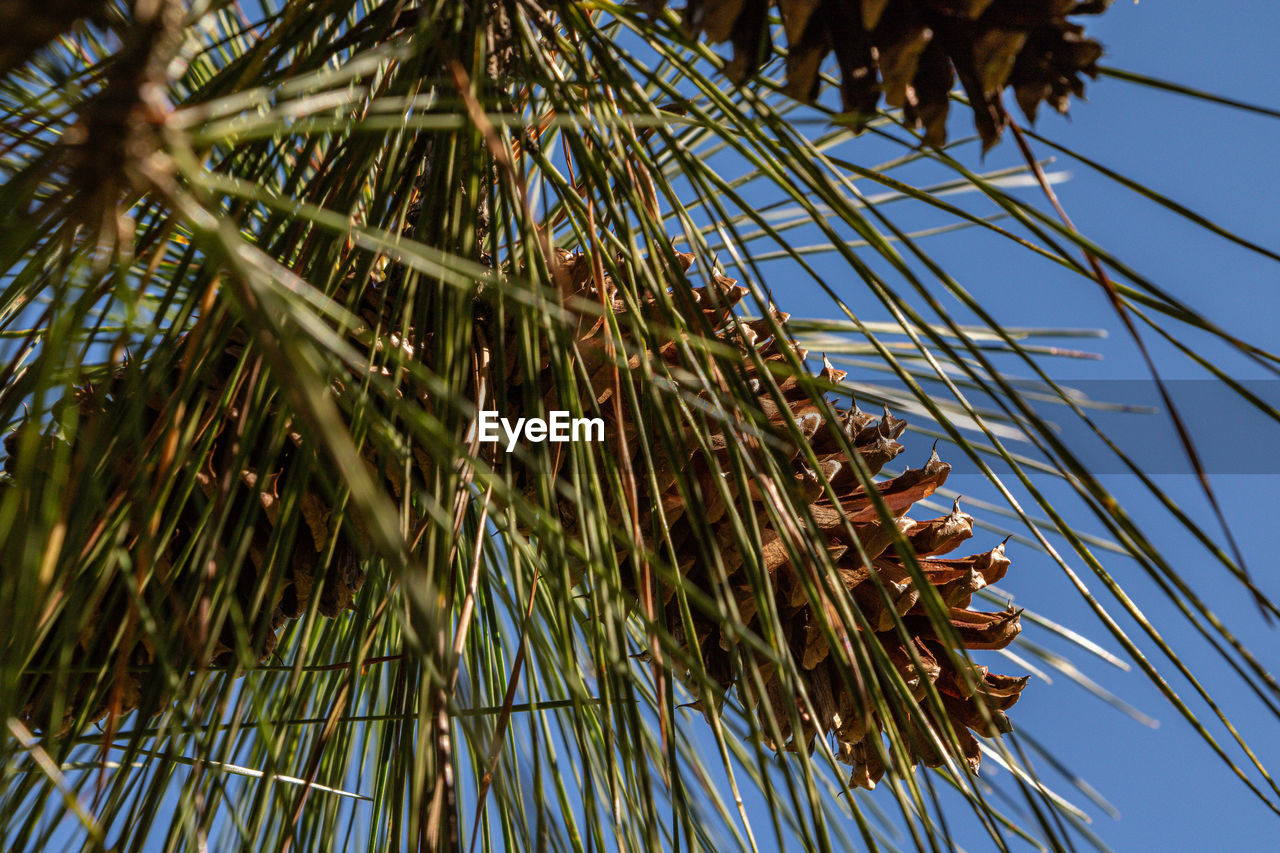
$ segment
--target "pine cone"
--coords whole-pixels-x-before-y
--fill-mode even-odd
[[[88,723],[137,708],[158,709],[163,702],[162,680],[146,675],[162,653],[168,666],[181,672],[205,665],[223,666],[233,661],[238,632],[229,618],[216,638],[201,638],[197,633],[201,598],[212,594],[214,578],[191,568],[185,550],[205,521],[210,505],[228,504],[228,519],[247,519],[253,530],[246,559],[236,570],[234,597],[247,626],[252,655],[263,661],[276,648],[277,632],[287,620],[303,615],[313,603],[321,615],[331,617],[351,608],[363,580],[351,531],[334,529],[329,501],[318,488],[307,489],[296,513],[282,518],[279,486],[292,477],[307,477],[314,463],[299,434],[282,421],[282,434],[250,436],[240,434],[241,408],[257,404],[252,386],[235,373],[244,348],[243,336],[236,336],[202,379],[206,408],[195,440],[210,439],[207,467],[193,473],[197,490],[187,498],[173,498],[160,515],[177,514],[177,530],[161,552],[143,557],[145,517],[130,518],[128,544],[139,569],[151,568],[145,584],[139,576],[119,571],[107,580],[77,576],[59,593],[69,597],[31,663],[32,670],[56,670],[64,636],[77,636],[70,681],[61,681],[51,672],[28,676],[23,683],[23,723],[34,730],[65,734],[82,715]],[[137,470],[135,460],[110,451],[97,458],[103,431],[116,431],[126,407],[120,392],[125,365],[110,382],[78,388],[73,400],[82,430],[72,449],[72,480],[95,493],[84,505],[111,507],[113,496],[126,494],[134,478],[152,476],[155,472]],[[149,440],[162,440],[175,415],[165,411],[169,395],[157,395],[145,403]],[[5,473],[17,474],[23,430],[39,427],[28,423],[6,437]],[[141,594],[166,648],[161,652],[142,626],[134,598]],[[260,468],[263,452],[282,444],[269,468]],[[182,358],[191,356],[197,341],[189,335],[181,345]],[[43,436],[44,451],[53,451],[56,438]],[[252,448],[240,464],[235,461],[240,446]],[[154,507],[130,507],[141,516]],[[91,669],[108,672],[103,683]],[[219,401],[234,387],[229,403]]]
[[[908,125],[924,129],[924,143],[935,146],[945,143],[950,88],[957,76],[974,110],[976,125],[987,149],[996,143],[1008,121],[999,96],[1006,85],[1013,87],[1020,107],[1032,122],[1042,100],[1065,114],[1070,94],[1083,97],[1082,74],[1095,78],[1102,49],[1097,41],[1083,37],[1083,28],[1067,20],[1070,15],[1102,13],[1111,1],[1038,0],[773,0],[781,16],[786,44],[786,91],[799,100],[812,101],[819,92],[819,71],[826,56],[834,51],[840,72],[842,109],[867,120],[875,111],[882,96],[886,105],[903,109]],[[772,47],[767,14],[772,0],[689,0],[682,17],[691,34],[705,33],[712,42],[732,41],[734,54],[727,70],[736,82],[744,83],[768,60]]]
[[[786,406],[778,407],[749,356],[753,350],[766,365],[781,365],[792,343],[769,333],[766,321],[741,321],[731,310],[747,291],[718,273],[710,286],[689,291],[719,340],[739,350],[746,379],[758,391],[755,406],[781,437],[786,420],[794,422],[815,455],[822,474],[839,500],[839,509],[824,493],[818,476],[795,446],[789,454],[796,493],[804,499],[839,573],[848,600],[858,608],[918,701],[926,695],[925,678],[937,687],[947,717],[971,769],[976,772],[981,759],[973,732],[992,737],[1009,728],[1005,712],[1016,702],[1027,679],[992,674],[982,665],[963,675],[924,611],[920,590],[892,544],[892,537],[817,405],[793,375],[778,384]],[[841,759],[854,766],[852,784],[872,788],[886,770],[866,738],[885,729],[886,721],[846,688],[836,661],[848,653],[830,644],[820,624],[840,625],[833,602],[805,592],[805,575],[814,589],[810,567],[794,565],[782,531],[776,529],[766,509],[770,497],[753,486],[749,494],[732,494],[739,512],[753,513],[761,531],[761,555],[793,656],[817,715],[802,714],[803,731],[792,731],[787,703],[795,700],[769,665],[765,698],[783,739],[774,748],[810,748],[815,736],[834,734]],[[942,558],[971,536],[973,519],[955,506],[947,516],[918,522],[905,514],[944,483],[951,468],[933,453],[925,465],[876,484],[876,488],[949,614],[954,633],[968,650],[1005,648],[1020,631],[1019,610],[986,613],[969,610],[973,593],[1003,577],[1008,567],[1003,543],[988,551],[960,558]],[[698,448],[680,456],[655,460],[661,492],[641,494],[642,529],[648,529],[659,506],[668,527],[682,577],[713,599],[722,583],[697,541],[710,536],[709,525],[741,617],[754,628],[759,605],[747,580],[726,505],[714,483],[715,471],[730,471],[728,443],[740,439],[723,433],[710,436],[714,461]],[[609,453],[616,455],[629,448],[633,470],[643,470],[636,425],[626,413],[619,424],[608,401],[613,392],[601,325],[584,319],[575,343],[605,425]],[[687,637],[673,586],[662,588],[665,625],[726,692],[736,685],[732,656],[736,640],[708,615],[694,611],[696,637]],[[853,408],[839,412],[838,429],[872,476],[904,449],[897,441],[907,424],[887,411],[878,419]],[[908,736],[914,758],[934,767],[944,761],[922,729],[927,726],[945,744],[949,738],[931,710],[923,722],[903,712],[894,724]],[[570,294],[597,304],[600,300],[588,257],[559,252],[560,275]],[[604,278],[605,295],[625,332],[628,309],[612,278]],[[692,515],[675,481],[698,479],[702,500]],[[549,409],[555,407],[554,382],[545,363],[535,380]],[[678,347],[670,340],[644,356],[679,367]],[[895,631],[895,613],[909,630],[916,662]],[[744,688],[743,700],[755,705],[762,731],[767,731],[763,705]],[[827,363],[819,378],[839,383],[846,374]],[[688,672],[679,672],[696,697],[705,693]],[[630,339],[618,348],[634,354],[645,350]],[[572,520],[575,507],[564,505],[560,517]],[[686,271],[694,255],[676,254]],[[631,592],[639,597],[634,566],[630,578]],[[876,578],[888,594],[893,612],[879,591]],[[776,321],[788,319],[774,309]]]

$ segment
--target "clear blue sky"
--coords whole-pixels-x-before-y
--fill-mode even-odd
[[[1017,725],[1048,744],[1123,813],[1117,822],[1094,809],[1096,832],[1118,851],[1275,850],[1280,818],[1252,797],[1139,672],[1123,673],[1073,652],[1092,678],[1161,722],[1157,730],[1140,726],[1059,677],[1049,687],[1034,679],[1012,714]],[[1102,78],[1089,87],[1088,103],[1075,103],[1070,120],[1043,111],[1036,130],[1183,203],[1237,233],[1274,249],[1280,248],[1280,171],[1275,164],[1280,121]],[[1234,248],[1075,163],[1060,158],[1050,169],[1068,169],[1074,176],[1057,191],[1078,227],[1157,283],[1232,331],[1273,351],[1280,342],[1280,265]],[[1107,14],[1086,23],[1108,48],[1107,64],[1276,108],[1280,106],[1280,59],[1271,36],[1280,29],[1280,6],[1259,0],[1218,5],[1179,0],[1136,4],[1118,0]],[[1085,380],[1145,378],[1145,368],[1097,287],[1033,257],[967,231],[930,239],[925,247],[1009,326],[1105,327],[1111,337],[1082,344],[1105,355],[1103,362],[1059,365],[1057,375]],[[1280,479],[1273,456],[1280,433],[1259,434],[1226,426],[1198,431],[1200,442],[1224,442],[1234,455],[1258,460],[1265,473],[1215,476],[1215,485],[1259,584],[1274,598],[1280,591],[1273,560]],[[1226,708],[1268,768],[1280,767],[1276,722],[1129,562],[1112,559],[1107,564]],[[1273,672],[1280,668],[1276,631],[1263,625],[1257,612],[1214,566],[1157,512],[1132,478],[1118,475],[1105,478],[1174,563]],[[1022,603],[1103,642],[1106,633],[1049,561],[1025,548],[1010,548],[1015,567],[1002,585]],[[1168,475],[1158,481],[1210,530],[1215,529],[1193,477]],[[833,260],[822,271],[854,309],[876,313],[856,281]],[[831,315],[830,302],[815,288],[788,290],[786,309],[800,316]],[[1166,375],[1185,379],[1204,375],[1147,336]],[[1009,139],[987,157],[988,169],[1017,163],[1017,150]],[[1135,414],[1120,442],[1139,447],[1149,433],[1143,417]],[[971,850],[989,849],[976,828],[961,823],[957,837]],[[1259,376],[1235,359],[1221,364],[1243,379]],[[952,136],[969,132],[966,116],[954,116]],[[958,478],[957,488],[981,490],[976,478]],[[962,159],[976,167],[976,148],[970,147]],[[1184,682],[1174,683],[1180,694],[1191,695]],[[1084,798],[1055,782],[1078,803]]]

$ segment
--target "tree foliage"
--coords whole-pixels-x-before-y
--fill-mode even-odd
[[[964,651],[1012,642],[1015,613],[982,625],[961,614],[971,597],[1004,606],[995,571],[940,558],[969,516],[930,503],[945,496],[929,443],[982,472],[1001,503],[980,506],[980,536],[1048,554],[1106,630],[1099,643],[1026,610],[1023,621],[1095,658],[1140,670],[1255,795],[1279,809],[1280,793],[1227,715],[1108,568],[1114,558],[1136,563],[1273,713],[1280,686],[1203,600],[1158,538],[1140,528],[1043,414],[1046,397],[1106,439],[1083,400],[1055,381],[1050,362],[1071,330],[1009,329],[926,250],[929,234],[964,229],[999,237],[1010,251],[1037,253],[1106,293],[1135,334],[1166,336],[1202,365],[1193,337],[1276,372],[1277,356],[1218,327],[1071,226],[1031,145],[1053,145],[1005,114],[991,72],[955,65],[986,144],[1006,125],[1028,157],[1016,170],[982,171],[966,137],[945,144],[886,64],[884,109],[864,96],[850,115],[848,46],[834,45],[841,81],[814,73],[797,105],[784,79],[791,54],[745,66],[692,37],[676,12],[599,2],[196,2],[83,3],[54,27],[43,10],[0,54],[4,179],[0,194],[0,423],[8,424],[0,499],[0,612],[12,615],[0,660],[1,847],[111,849],[478,849],[953,848],[950,815],[970,814],[991,847],[1067,850],[1098,842],[1083,812],[1039,773],[1052,738],[1023,736],[986,697],[1017,692]],[[489,407],[532,415],[553,408],[607,419],[609,440],[500,449],[477,441],[476,413]],[[1275,614],[1214,517],[1194,518],[1114,445],[1115,452],[1219,571]],[[852,780],[807,663],[824,648],[833,695],[845,687],[872,736]],[[1018,638],[1000,665],[1027,671],[1052,668],[1123,705],[1032,638]],[[834,319],[788,319],[789,282],[803,278],[829,296]],[[1247,251],[1276,256],[1118,174],[1105,173]],[[899,518],[917,500],[940,518],[915,532]],[[911,428],[856,412],[853,403],[907,412]],[[872,483],[903,445],[914,468]],[[1273,419],[1277,413],[1219,370],[1223,384]],[[814,265],[819,253],[853,284],[836,288]],[[935,220],[917,229],[894,211],[908,207]],[[794,648],[801,613],[814,648]],[[1011,191],[1028,177],[1045,201]],[[1055,12],[1055,38],[1076,32]]]

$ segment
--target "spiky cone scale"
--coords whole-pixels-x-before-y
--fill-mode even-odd
[[[825,58],[834,52],[839,70],[842,110],[860,120],[869,119],[882,99],[889,106],[903,109],[906,123],[923,131],[925,144],[939,146],[945,142],[950,89],[958,78],[974,111],[976,125],[986,148],[996,144],[1008,120],[1000,100],[1005,86],[1013,89],[1020,108],[1032,122],[1042,102],[1065,114],[1071,95],[1084,96],[1083,76],[1095,77],[1102,49],[1070,16],[1102,13],[1110,1],[1082,3],[1075,0],[688,0],[682,16],[687,30],[716,42],[732,42],[734,52],[727,71],[738,84],[745,83],[768,60],[772,47],[767,14],[771,5],[778,8],[786,50],[786,92],[799,100],[812,101],[819,95],[819,73]]]
[[[886,411],[879,419],[854,408],[838,412],[839,422],[832,425],[795,375],[770,375],[782,397],[781,404],[770,392],[753,355],[767,368],[784,364],[793,343],[772,334],[767,320],[741,321],[731,311],[746,292],[731,279],[714,273],[710,286],[687,291],[719,341],[739,351],[743,378],[756,393],[752,413],[781,436],[790,422],[817,460],[817,471],[788,439],[793,494],[805,502],[838,574],[847,604],[857,608],[923,710],[923,721],[904,712],[891,723],[906,735],[913,760],[936,766],[944,761],[935,744],[951,740],[935,710],[923,700],[931,683],[967,765],[976,772],[981,759],[973,732],[992,737],[1009,728],[1004,712],[1016,702],[1027,679],[992,674],[980,665],[963,674],[927,614],[918,585],[893,543],[899,536],[909,544],[920,570],[946,608],[952,632],[967,649],[998,649],[1007,646],[1021,630],[1018,611],[983,613],[969,609],[974,592],[1001,579],[1010,565],[1001,546],[960,558],[945,556],[972,536],[973,519],[956,505],[945,517],[916,521],[906,514],[943,484],[951,468],[934,453],[924,465],[875,484],[875,492],[894,520],[887,525],[836,436],[840,433],[872,477],[904,449],[897,441],[907,424]],[[841,646],[830,644],[828,631],[841,623],[836,605],[821,592],[813,599],[813,567],[793,564],[793,552],[767,510],[774,497],[754,481],[737,490],[730,476],[730,444],[741,438],[721,430],[675,455],[654,458],[654,486],[640,485],[641,528],[650,529],[661,511],[680,576],[712,599],[732,600],[744,625],[758,629],[760,604],[749,582],[732,515],[752,513],[760,531],[758,560],[767,574],[791,655],[814,710],[802,712],[802,731],[793,731],[789,710],[796,698],[772,664],[763,663],[764,693],[758,696],[735,676],[736,630],[699,611],[693,612],[693,637],[687,631],[673,584],[662,584],[659,598],[666,628],[724,692],[737,686],[744,701],[756,710],[762,733],[769,715],[779,727],[778,749],[811,748],[815,736],[832,736],[840,758],[854,765],[852,784],[872,788],[885,771],[866,735],[883,731],[888,723],[847,688],[839,663],[855,666]],[[626,337],[628,305],[606,275],[603,300],[617,316],[625,338],[606,344],[602,323],[593,316],[580,320],[575,346],[610,441],[607,450],[616,460],[626,447],[634,470],[644,470],[638,439],[641,428],[625,407],[621,424],[612,405],[612,365],[605,353],[611,344],[632,371],[647,357],[679,371],[682,356],[675,340],[639,343]],[[560,251],[557,275],[570,295],[597,305],[602,301],[589,257]],[[546,363],[531,380],[544,391],[541,404],[554,409],[558,402]],[[712,701],[692,672],[677,672],[701,704]],[[818,378],[838,384],[845,376],[828,363]],[[707,541],[715,542],[717,570],[702,554]],[[622,578],[638,599],[637,570]],[[676,254],[681,271],[690,269],[693,255]],[[678,485],[695,486],[696,509]],[[532,493],[532,473],[516,467],[515,478],[527,478]],[[897,627],[907,630],[912,650],[904,646]],[[560,517],[572,520],[575,507],[564,505]]]

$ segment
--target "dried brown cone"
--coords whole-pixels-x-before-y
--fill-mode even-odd
[[[945,143],[950,89],[958,77],[974,111],[976,124],[986,148],[997,142],[1007,121],[1000,97],[1006,85],[1014,89],[1019,106],[1031,121],[1043,101],[1065,114],[1071,94],[1083,96],[1083,76],[1095,77],[1103,48],[1068,17],[1103,12],[1110,2],[1077,2],[1073,0],[689,0],[683,12],[687,29],[717,42],[732,41],[734,53],[728,71],[741,84],[759,70],[773,50],[768,24],[768,8],[775,4],[780,14],[786,47],[786,90],[795,98],[810,102],[819,94],[819,69],[833,51],[839,68],[842,109],[857,116],[871,117],[880,102],[903,109],[907,124],[924,130],[924,143],[936,146]]]
[[[325,491],[318,486],[307,488],[293,512],[281,512],[282,487],[291,477],[309,477],[316,460],[283,417],[270,422],[280,430],[272,436],[243,434],[241,410],[259,403],[253,382],[236,369],[246,347],[238,331],[209,368],[200,374],[203,403],[194,442],[209,441],[204,468],[192,472],[195,487],[189,496],[173,498],[163,509],[135,507],[126,542],[138,573],[116,572],[106,581],[72,577],[56,598],[68,597],[57,616],[40,618],[35,627],[44,636],[22,684],[22,722],[33,730],[61,734],[76,726],[140,708],[157,711],[165,700],[159,661],[178,672],[232,664],[246,635],[250,657],[262,661],[273,653],[281,626],[311,609],[329,618],[351,608],[364,577],[357,558],[358,531],[349,521],[339,526]],[[77,388],[73,401],[82,428],[71,450],[71,481],[95,492],[84,505],[116,507],[139,477],[157,477],[158,471],[141,469],[135,460],[102,449],[103,433],[115,430],[127,409],[122,395],[124,365],[110,381]],[[228,615],[219,631],[206,634],[203,608],[216,587],[211,561],[208,573],[192,570],[185,550],[207,524],[205,514],[220,511],[253,529],[244,558],[227,568],[242,629]],[[174,430],[171,396],[159,393],[145,402],[144,416],[150,440],[161,441]],[[40,427],[28,423],[6,437],[5,473],[19,475],[23,431]],[[163,545],[148,535],[146,512],[155,509],[155,515],[175,518],[175,530]],[[56,675],[66,636],[75,635],[72,672]],[[187,358],[200,348],[198,336],[187,336],[178,350]],[[51,456],[59,439],[45,436],[37,460]],[[144,630],[140,599],[157,630]],[[85,550],[101,547],[91,534]],[[228,552],[235,543],[218,543]]]
[[[258,434],[244,435],[242,413],[260,403],[271,386],[243,328],[232,324],[220,344],[209,343],[215,333],[200,329],[181,338],[174,353],[142,368],[162,377],[161,390],[144,401],[143,429],[149,445],[174,438],[183,417],[172,409],[178,399],[200,422],[190,446],[208,445],[199,455],[206,467],[191,473],[196,486],[188,496],[171,496],[168,506],[137,508],[176,521],[176,531],[159,547],[148,539],[148,518],[130,518],[126,543],[133,561],[143,564],[137,575],[115,572],[107,582],[73,574],[53,599],[74,603],[38,620],[39,641],[20,685],[23,724],[35,731],[63,735],[75,728],[136,710],[157,713],[167,701],[162,670],[183,672],[245,663],[242,653],[261,663],[273,654],[285,623],[313,612],[328,619],[353,609],[365,576],[359,560],[367,539],[358,517],[335,513],[329,489],[318,480],[316,454],[272,401],[273,421]],[[70,450],[71,481],[95,492],[83,505],[108,508],[125,503],[141,477],[159,480],[162,472],[124,457],[108,438],[131,408],[126,362],[109,381],[77,387],[72,400],[80,426]],[[218,542],[221,571],[231,573],[235,609],[211,635],[202,629],[216,584],[212,559],[206,572],[192,567],[187,547],[204,530],[209,512],[220,512],[235,528],[252,531],[243,559],[237,559],[238,543]],[[356,312],[374,328],[396,328],[396,300],[387,293],[397,287],[405,270],[380,258],[374,281],[344,281],[338,302],[358,291]],[[402,461],[381,454],[367,441],[360,451],[389,494],[399,498],[407,487]],[[20,450],[27,430],[44,431],[43,425],[30,421],[6,436],[2,474],[43,478],[39,463],[32,472]],[[37,463],[52,456],[59,439],[42,434],[34,458]],[[421,448],[412,450],[417,469],[429,482],[432,462]],[[201,385],[191,401],[177,391],[189,371]],[[412,348],[393,334],[376,347],[398,347],[412,360]],[[62,669],[67,637],[74,637],[70,673]],[[343,380],[332,383],[335,397],[347,395]],[[407,385],[398,392],[426,399],[420,390]],[[295,505],[282,507],[283,495],[301,494]],[[90,533],[85,551],[100,546],[97,533]],[[352,373],[349,384],[358,388],[366,377]],[[145,615],[156,629],[152,636],[141,625]],[[140,597],[146,600],[147,615],[134,603]],[[175,450],[169,459],[178,466],[182,450]],[[284,488],[292,480],[302,481],[301,489]]]
[[[1009,565],[1003,546],[961,558],[945,556],[972,535],[973,519],[958,508],[939,518],[917,521],[906,514],[943,484],[951,468],[934,454],[924,466],[876,483],[875,490],[895,521],[890,531],[835,433],[842,435],[871,478],[904,449],[897,441],[907,424],[886,412],[879,419],[854,408],[837,412],[838,422],[830,425],[808,389],[792,374],[776,384],[785,405],[779,405],[752,354],[768,367],[782,365],[794,343],[771,333],[767,320],[741,321],[732,310],[747,291],[731,279],[715,273],[710,286],[687,291],[718,340],[739,350],[744,378],[756,391],[755,412],[782,436],[787,422],[794,424],[816,458],[821,478],[794,443],[786,460],[793,470],[795,495],[805,502],[841,579],[846,605],[855,606],[923,710],[914,715],[896,707],[893,725],[907,736],[912,759],[934,767],[945,760],[935,743],[956,743],[971,770],[976,771],[981,760],[974,733],[992,737],[1008,729],[1007,710],[1017,701],[1027,678],[996,675],[952,653],[926,614],[919,587],[893,543],[896,532],[908,542],[924,578],[936,589],[958,643],[973,651],[1006,647],[1020,631],[1019,610],[985,613],[969,609],[975,592],[1003,577]],[[638,501],[646,528],[660,508],[684,580],[714,599],[718,593],[733,599],[744,624],[757,629],[759,603],[747,579],[730,511],[753,513],[760,532],[761,555],[793,659],[813,708],[801,711],[802,731],[793,731],[788,705],[795,701],[773,664],[765,664],[765,695],[757,695],[734,676],[735,637],[705,613],[694,611],[695,637],[688,636],[672,583],[660,588],[660,619],[724,693],[737,685],[746,703],[756,709],[762,733],[769,715],[779,727],[774,748],[812,748],[815,736],[832,736],[838,757],[854,766],[852,784],[872,788],[886,770],[868,738],[890,725],[845,683],[840,667],[858,667],[841,647],[833,647],[823,626],[841,625],[835,603],[817,590],[812,567],[794,564],[784,531],[771,521],[768,492],[752,483],[745,495],[730,486],[729,444],[741,438],[723,432],[709,436],[713,459],[700,449],[654,460],[659,492],[645,489]],[[609,454],[628,452],[633,470],[644,470],[637,425],[626,408],[619,423],[612,405],[611,345],[627,353],[633,369],[645,357],[680,366],[676,341],[643,348],[629,340],[608,342],[598,318],[583,319],[575,345],[604,421]],[[589,257],[560,251],[558,276],[569,294],[599,305],[601,297]],[[612,279],[603,279],[604,299],[617,315],[629,312]],[[715,700],[689,672],[678,672],[702,705]],[[704,556],[707,538],[712,537],[730,588]],[[676,483],[697,480],[701,497],[694,511]],[[925,698],[928,682],[935,687],[953,736]],[[555,408],[554,387],[545,363],[535,381]],[[846,375],[827,364],[818,379],[839,383]],[[639,599],[638,573],[633,565],[628,586]],[[714,481],[719,475],[731,493],[727,503]],[[687,271],[694,256],[676,254],[677,261]],[[575,508],[565,505],[559,515],[571,521]],[[910,638],[909,650],[897,630],[902,627]],[[824,479],[839,502],[824,492]]]

